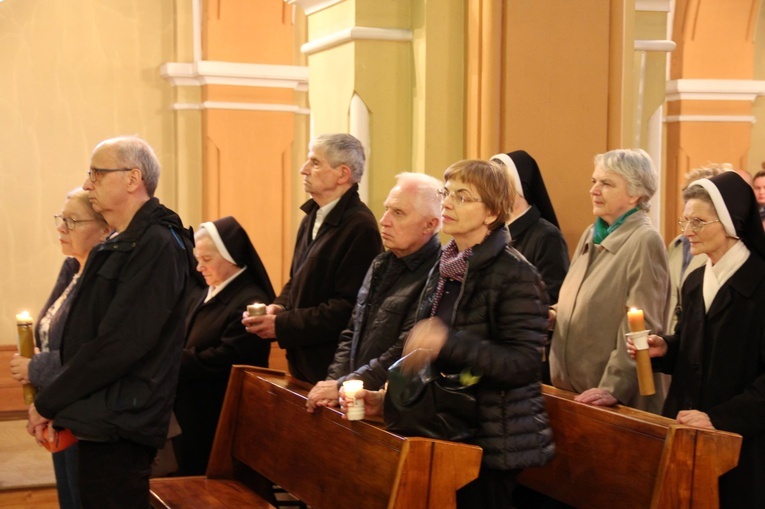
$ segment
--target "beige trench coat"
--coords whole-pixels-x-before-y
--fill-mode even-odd
[[[665,325],[670,288],[667,254],[661,236],[651,224],[646,212],[638,211],[627,218],[624,223],[605,239],[596,254],[592,238],[592,226],[588,227],[579,241],[568,273],[563,283],[556,308],[557,314],[551,349],[550,364],[552,383],[557,387],[579,393],[594,387],[610,392],[622,404],[660,414],[666,389],[660,373],[655,375],[656,392],[654,396],[643,397],[639,395],[635,362],[627,355],[625,335],[629,330],[626,310],[633,306],[643,310],[647,328],[656,333],[662,332]]]

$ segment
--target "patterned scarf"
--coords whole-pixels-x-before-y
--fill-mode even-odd
[[[467,270],[467,262],[473,252],[472,246],[459,253],[455,240],[453,238],[443,249],[440,260],[439,272],[440,276],[437,284],[435,296],[431,313],[431,317],[435,316],[440,301],[444,293],[445,286],[447,279],[462,282]]]

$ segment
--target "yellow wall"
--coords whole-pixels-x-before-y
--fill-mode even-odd
[[[4,247],[0,252],[0,264],[3,268],[0,280],[0,343],[16,343],[14,314],[25,309],[36,315],[49,293],[62,261],[52,216],[60,211],[66,193],[84,181],[92,148],[102,139],[121,134],[136,134],[147,140],[155,149],[163,166],[158,193],[161,200],[172,208],[177,203],[174,119],[168,107],[172,91],[157,72],[161,64],[174,58],[174,2],[152,0],[101,0],[97,2],[65,0],[6,0],[0,4],[0,191],[0,235]]]

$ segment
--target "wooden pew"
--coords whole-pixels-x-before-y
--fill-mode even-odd
[[[172,508],[186,509],[248,506],[266,508],[276,505],[270,489],[274,482],[314,509],[424,509],[456,508],[455,491],[477,477],[482,451],[474,446],[421,438],[406,438],[385,431],[381,425],[363,421],[346,421],[336,409],[322,408],[311,414],[306,412],[305,405],[308,386],[292,380],[281,372],[246,366],[235,366],[232,372],[206,476],[151,479],[152,506],[159,509]]]
[[[574,394],[543,385],[546,404],[554,432],[557,452],[553,461],[543,468],[530,468],[522,472],[519,482],[575,507],[591,509],[633,508],[672,509],[678,508],[709,509],[718,508],[718,478],[737,464],[742,439],[740,435],[679,425],[676,421],[626,407],[602,408],[573,402]]]

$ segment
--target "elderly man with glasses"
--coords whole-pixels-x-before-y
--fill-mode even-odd
[[[83,186],[95,211],[101,214],[115,231],[105,242],[91,251],[72,302],[62,338],[62,369],[59,375],[38,394],[35,404],[30,407],[28,431],[40,441],[49,440],[53,429],[69,429],[79,440],[79,485],[84,507],[105,508],[145,508],[149,506],[149,473],[158,448],[165,444],[184,340],[185,301],[194,267],[192,238],[177,215],[154,199],[161,166],[147,142],[134,137],[119,137],[101,142],[92,153],[90,170]]]

